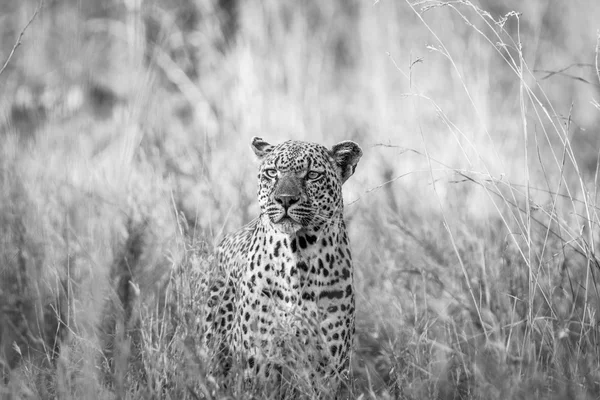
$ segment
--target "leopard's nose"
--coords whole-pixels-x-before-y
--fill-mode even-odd
[[[294,195],[284,194],[280,194],[276,196],[275,196],[274,200],[279,204],[285,208],[286,210],[291,206],[296,203],[300,200],[300,196]]]

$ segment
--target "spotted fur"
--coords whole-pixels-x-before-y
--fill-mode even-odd
[[[261,212],[259,217],[237,232],[226,236],[218,246],[216,253],[220,279],[213,286],[209,305],[208,322],[215,328],[211,333],[222,345],[221,354],[225,370],[232,361],[242,361],[247,378],[275,381],[289,368],[297,370],[308,366],[315,374],[334,382],[346,368],[353,340],[355,307],[352,258],[343,217],[342,185],[353,173],[362,153],[360,147],[351,141],[342,142],[329,149],[317,144],[290,140],[274,147],[260,138],[252,138],[252,148],[261,162],[258,174],[258,200]],[[300,354],[309,354],[304,359]]]

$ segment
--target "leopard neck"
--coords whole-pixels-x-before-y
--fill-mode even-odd
[[[335,247],[347,247],[347,237],[345,233],[345,225],[341,213],[339,213],[327,223],[316,227],[303,228],[297,231],[290,233],[286,233],[275,228],[266,214],[262,214],[260,218],[260,224],[265,231],[271,233],[274,238],[285,239],[290,245],[293,254],[297,251],[303,253],[310,249],[315,244],[320,243],[324,245]]]

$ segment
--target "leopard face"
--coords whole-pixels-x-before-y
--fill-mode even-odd
[[[262,214],[266,215],[276,229],[289,233],[302,229],[315,231],[341,213],[343,208],[342,184],[354,171],[356,164],[348,161],[358,159],[362,153],[359,147],[352,142],[342,142],[330,150],[318,144],[294,141],[288,141],[276,146],[271,146],[260,138],[255,138],[252,143],[253,150],[261,160],[258,176],[258,199]]]

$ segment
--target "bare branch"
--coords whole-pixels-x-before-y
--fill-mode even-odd
[[[0,75],[2,74],[8,65],[18,47],[20,46],[22,38],[25,32],[34,20],[42,7],[44,1],[40,0],[40,1],[33,14],[25,26],[18,35],[17,39],[10,52],[0,71]]]

